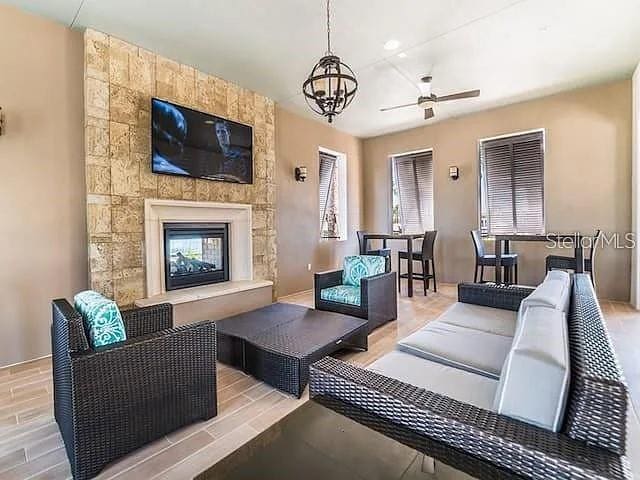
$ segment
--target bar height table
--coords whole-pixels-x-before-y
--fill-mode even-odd
[[[387,240],[401,240],[406,241],[407,245],[408,258],[409,258],[407,269],[408,279],[408,285],[407,292],[409,297],[413,297],[413,263],[411,259],[413,258],[413,240],[423,238],[424,234],[417,233],[413,234],[396,234],[374,233],[367,233],[363,235],[363,240],[366,246],[368,240],[383,240],[383,248],[387,248]],[[398,282],[400,282],[400,272],[398,272]]]
[[[582,245],[582,236],[579,234],[497,234],[493,236],[495,240],[495,259],[496,263],[495,272],[495,283],[502,283],[501,258],[503,251],[508,254],[510,246],[510,241],[548,242],[555,241],[564,243],[568,241],[573,242],[576,261],[576,273],[583,273],[584,269],[584,255]]]

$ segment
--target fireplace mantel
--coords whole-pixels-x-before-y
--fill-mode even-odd
[[[244,282],[253,280],[252,227],[252,205],[246,204],[157,199],[145,199],[145,252],[147,297],[155,297],[166,293],[164,270],[165,259],[164,254],[163,223],[225,223],[229,225],[230,282]]]

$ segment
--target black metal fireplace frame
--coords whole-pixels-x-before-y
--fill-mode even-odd
[[[229,252],[229,225],[225,223],[164,223],[163,227],[165,270],[165,287],[167,291],[198,286],[223,282],[228,281],[230,277]],[[223,240],[223,267],[222,271],[217,271],[191,274],[185,277],[176,277],[172,278],[170,275],[170,258],[168,250],[168,242],[170,237],[174,237],[180,233],[189,234],[195,234],[213,236],[220,236]]]

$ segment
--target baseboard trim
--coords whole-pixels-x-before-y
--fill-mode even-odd
[[[51,354],[48,354],[43,356],[20,362],[18,362],[11,364],[0,366],[0,370],[17,366],[33,362],[47,358],[51,358]]]
[[[312,293],[313,292],[313,288],[312,288],[310,289],[309,289],[297,292],[283,296],[279,297],[277,297],[277,301],[284,300],[289,299],[287,298],[298,296],[304,294]]]

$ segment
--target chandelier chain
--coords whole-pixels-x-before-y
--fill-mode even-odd
[[[327,54],[331,54],[331,45],[330,32],[331,34],[330,25],[330,0],[327,0],[326,3],[327,28]]]

